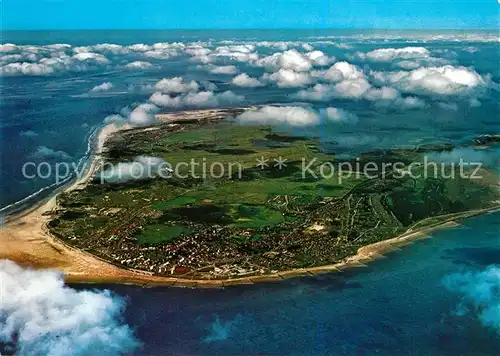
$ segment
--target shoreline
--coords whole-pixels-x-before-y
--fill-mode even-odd
[[[135,270],[113,264],[84,250],[77,249],[60,240],[49,232],[46,225],[51,219],[50,213],[56,206],[56,198],[58,194],[82,188],[90,181],[99,166],[106,141],[114,133],[128,128],[110,124],[101,128],[97,136],[95,148],[89,166],[82,176],[58,189],[49,197],[32,207],[11,217],[0,230],[0,259],[8,259],[24,267],[57,269],[63,273],[66,283],[110,284],[130,284],[144,287],[163,286],[217,288],[233,285],[277,281],[295,277],[312,276],[325,273],[342,271],[347,268],[362,267],[368,262],[387,257],[383,255],[398,249],[415,241],[427,238],[429,234],[436,230],[459,225],[456,221],[500,210],[500,204],[489,208],[441,216],[445,220],[414,230],[411,227],[401,235],[360,247],[356,254],[334,264],[307,268],[292,269],[270,274],[220,279],[193,279],[153,275],[145,271]]]
[[[90,149],[85,156],[88,156],[82,167],[84,169],[80,172],[85,173],[81,176],[76,173],[74,177],[65,179],[66,181],[56,187],[46,196],[36,201],[31,205],[24,208],[15,209],[10,213],[8,213],[3,216],[6,223],[17,220],[26,215],[43,206],[60,193],[66,191],[88,174],[95,169],[94,165],[96,156],[101,153],[103,147],[100,147],[99,141],[103,141],[101,145],[104,145],[105,137],[110,130],[110,127],[115,124],[109,124],[97,128],[90,134],[88,144]],[[26,200],[36,198],[31,196],[29,196],[0,209],[2,210],[19,204]],[[58,183],[54,183],[41,189],[40,191],[42,191]],[[120,128],[116,127],[113,132],[119,131]]]

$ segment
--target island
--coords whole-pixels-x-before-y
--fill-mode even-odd
[[[464,147],[483,148],[497,146],[500,141],[499,135],[484,135],[459,144],[444,143],[423,144],[415,148],[400,148],[360,153],[356,156],[336,155],[334,151],[324,149],[320,139],[310,136],[293,135],[289,131],[264,125],[243,125],[233,119],[249,108],[205,110],[156,115],[159,122],[151,126],[123,129],[109,134],[87,177],[60,194],[48,209],[43,210],[43,229],[60,248],[85,255],[88,260],[82,264],[117,271],[114,278],[125,282],[158,283],[193,286],[217,286],[302,276],[336,270],[363,263],[412,240],[425,237],[433,229],[453,224],[459,219],[499,209],[500,205],[498,171],[489,166],[460,168],[450,163],[442,163],[446,172],[423,172],[426,157]],[[134,163],[149,170],[149,176],[133,176],[130,166]],[[472,173],[481,175],[481,179],[470,179]],[[332,171],[337,167],[343,167],[342,174]]]

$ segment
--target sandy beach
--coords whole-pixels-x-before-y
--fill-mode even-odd
[[[420,239],[426,238],[434,230],[458,225],[455,220],[484,214],[490,211],[499,210],[500,206],[486,209],[451,215],[438,224],[413,231],[411,229],[405,233],[397,237],[372,244],[360,248],[355,255],[335,264],[310,268],[306,268],[280,272],[275,274],[218,280],[196,280],[170,277],[154,276],[146,272],[136,271],[118,267],[84,251],[76,249],[60,241],[49,233],[46,224],[51,220],[50,211],[56,207],[56,195],[33,209],[10,220],[0,230],[0,259],[9,259],[23,266],[37,268],[52,268],[60,270],[64,273],[66,281],[70,283],[108,283],[135,284],[144,286],[163,285],[171,285],[187,287],[220,287],[238,284],[249,284],[336,271],[351,267],[361,267],[371,260],[381,258],[387,253]],[[102,162],[102,153],[106,139],[120,128],[113,124],[103,128],[98,135],[95,151],[89,168],[84,175],[76,179],[65,191],[80,189],[88,183]]]

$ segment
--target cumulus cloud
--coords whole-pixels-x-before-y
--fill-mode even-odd
[[[423,47],[405,47],[403,48],[385,48],[373,50],[365,54],[361,53],[357,54],[362,58],[365,58],[372,61],[383,62],[390,62],[396,59],[405,59],[426,58],[430,57],[430,51]]]
[[[370,51],[371,52],[363,53],[359,52],[356,54],[358,58],[374,62],[381,62],[392,63],[396,66],[405,69],[415,69],[421,66],[428,66],[430,65],[435,66],[448,64],[449,60],[432,56],[431,51],[430,51],[424,47],[406,47],[402,48],[383,48]],[[436,49],[435,54],[440,53]]]
[[[259,56],[257,53],[253,52],[255,49],[255,45],[251,44],[240,44],[242,45],[220,46],[212,50],[204,48],[198,48],[195,50],[189,51],[187,50],[185,51],[193,55],[193,59],[205,63],[215,62],[221,59],[225,59],[232,60],[240,62],[249,62],[258,60]]]
[[[303,100],[318,101],[327,101],[333,98],[360,99],[365,95],[371,87],[371,85],[365,78],[359,78],[361,79],[344,80],[336,84],[317,84],[311,88],[299,91],[296,95],[296,97]]]
[[[363,71],[354,65],[344,61],[336,63],[327,70],[325,71],[313,71],[312,76],[316,77],[328,82],[337,83],[333,85],[329,84],[318,84],[307,90],[301,91],[297,94],[299,98],[306,100],[320,101],[330,99],[335,97],[342,98],[356,99],[361,98],[371,87],[371,85],[367,79]]]
[[[349,123],[354,124],[358,122],[359,121],[358,117],[354,114],[347,111],[347,110],[330,107],[328,108],[327,108],[322,111],[320,111],[322,115],[323,116],[330,121],[338,123]]]
[[[195,81],[185,82],[182,77],[176,77],[172,78],[165,78],[161,80],[155,84],[155,89],[160,91],[164,93],[175,93],[198,92],[200,89],[200,85]]]
[[[113,123],[119,126],[122,126],[126,124],[127,122],[126,118],[121,115],[115,114],[114,114],[106,117],[105,118],[103,121],[105,124],[111,124]]]
[[[217,107],[227,105],[232,105],[240,103],[244,100],[244,96],[237,95],[231,91],[225,91],[220,93],[216,93],[212,91],[200,91],[202,92],[182,94],[177,96],[172,96],[168,94],[163,94],[158,92],[153,93],[149,99],[150,102],[161,107],[177,108],[190,107]]]
[[[270,56],[267,56],[255,61],[255,65],[263,67],[270,71],[274,71],[282,69],[295,71],[296,72],[305,72],[310,70],[312,66],[312,60],[306,56],[305,56],[294,49],[280,53],[276,53]]]
[[[298,106],[265,106],[257,109],[245,111],[236,118],[236,121],[242,124],[271,125],[285,125],[299,127],[315,126],[320,124],[324,120],[335,123],[354,124],[358,122],[358,118],[355,114],[351,113],[346,110],[330,107],[317,111],[310,108],[306,108]]]
[[[169,59],[181,55],[186,48],[186,44],[178,42],[172,43],[156,43],[152,46],[142,47],[141,49],[143,56],[160,60]],[[143,52],[142,49],[147,49]]]
[[[483,77],[474,70],[463,67],[456,67],[449,65],[439,67],[433,67],[421,68],[410,71],[382,72],[370,72],[375,81],[383,84],[388,84],[393,86],[404,92],[427,95],[438,95],[442,96],[459,95],[468,95],[477,93],[487,86],[488,79]]]
[[[62,72],[83,72],[93,70],[107,66],[110,62],[107,58],[100,54],[87,52],[78,53],[72,56],[70,56],[63,52],[58,52],[54,53],[42,51],[42,54],[50,56],[48,57],[41,58],[36,62],[17,62],[5,64],[0,66],[0,74],[8,76],[20,76],[24,75],[29,76],[34,76],[49,75]]]
[[[477,317],[484,326],[492,328],[500,333],[500,266],[494,265],[480,271],[471,271],[463,273],[452,274],[444,279],[444,284],[449,290],[458,294],[462,297],[456,312],[460,316],[471,314]]]
[[[114,164],[109,167],[104,166],[102,171],[98,177],[101,181],[109,183],[121,183],[134,180],[139,180],[150,179],[160,175],[164,177],[167,177],[171,171],[171,165],[162,158],[149,156],[138,156],[131,162],[126,162]]]
[[[305,54],[305,55],[311,62],[314,66],[326,66],[328,65],[336,59],[327,56],[321,51],[315,50],[317,51],[312,51]]]
[[[219,66],[208,64],[210,65],[202,66],[201,68],[208,71],[209,72],[215,74],[235,74],[239,72],[238,68],[233,65]]]
[[[279,71],[271,74],[265,73],[262,77],[263,80],[276,83],[277,87],[302,87],[311,84],[313,81],[309,73],[303,72],[296,72],[292,70],[288,69],[280,69]]]
[[[363,79],[366,77],[363,71],[356,66],[345,61],[341,61],[336,63],[327,70],[326,72],[322,73],[322,77],[327,81],[334,82],[339,82],[345,80],[352,80]]]
[[[307,51],[312,51],[314,49],[313,46],[309,45],[311,44],[305,43],[303,45],[302,43],[302,48]]]
[[[149,103],[145,103],[138,106],[133,110],[129,113],[128,120],[131,125],[138,126],[142,126],[147,125],[152,123],[156,121],[154,114],[159,110],[157,106]]]
[[[73,48],[74,53],[96,52],[108,54],[118,55],[122,55],[130,53],[130,49],[125,46],[114,44],[105,43],[101,44],[97,44],[92,46],[81,46]]]
[[[125,68],[130,69],[148,69],[153,67],[153,64],[149,62],[143,61],[132,61],[134,62],[127,63],[125,66]]]
[[[92,60],[99,63],[109,63],[108,59],[102,55],[100,54],[89,52],[81,52],[83,53],[78,53],[73,56],[74,59],[81,61],[85,61]]]
[[[0,260],[0,294],[2,298],[0,305],[0,342],[10,347],[12,352],[21,355],[48,355],[52,356],[102,354],[119,354],[134,351],[139,345],[130,328],[121,321],[125,305],[124,301],[114,296],[108,291],[75,290],[65,286],[62,273],[50,270],[42,270],[38,271],[22,268],[8,260]]]
[[[101,84],[96,86],[89,91],[95,93],[102,92],[103,92],[111,90],[114,86],[111,82],[105,82]]]
[[[399,91],[390,87],[372,87],[370,83],[364,78],[358,79],[352,79],[344,80],[336,84],[318,84],[306,90],[301,90],[294,96],[299,99],[310,101],[328,101],[337,98],[361,100],[366,100],[374,103],[375,105],[383,107],[391,107],[405,109],[413,109],[425,107],[425,102],[421,99],[411,96],[403,97]]]
[[[401,93],[397,90],[393,88],[389,87],[382,87],[378,88],[372,87],[367,91],[363,97],[366,100],[374,102],[377,106],[388,107],[396,107],[410,109],[422,108],[426,106],[425,101],[416,97],[412,96],[402,97]]]
[[[236,76],[232,79],[232,83],[237,86],[242,87],[250,87],[248,88],[261,87],[265,85],[265,84],[260,81],[256,78],[250,77],[247,73],[243,73]]]
[[[280,107],[270,106],[264,106],[264,107],[254,110],[245,111],[236,118],[237,121],[243,124],[273,125],[277,125],[281,124],[293,126],[305,126],[316,125],[320,123],[320,118],[317,112],[313,110],[301,107],[293,106],[284,106]]]

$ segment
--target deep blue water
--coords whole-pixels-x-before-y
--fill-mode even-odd
[[[191,355],[462,355],[498,355],[500,351],[500,312],[496,316],[496,328],[484,325],[477,314],[480,310],[489,307],[500,308],[500,300],[492,300],[490,304],[461,315],[458,311],[465,295],[445,287],[443,280],[455,273],[476,273],[495,265],[500,274],[500,214],[496,213],[467,220],[461,226],[437,231],[428,239],[419,241],[365,267],[311,277],[292,279],[280,282],[213,290],[157,287],[145,289],[129,286],[102,286],[127,299],[128,303],[125,320],[135,331],[143,346],[136,354]],[[470,288],[481,288],[482,279],[473,275]],[[497,275],[496,296],[499,288]],[[93,288],[80,285],[76,288]]]

